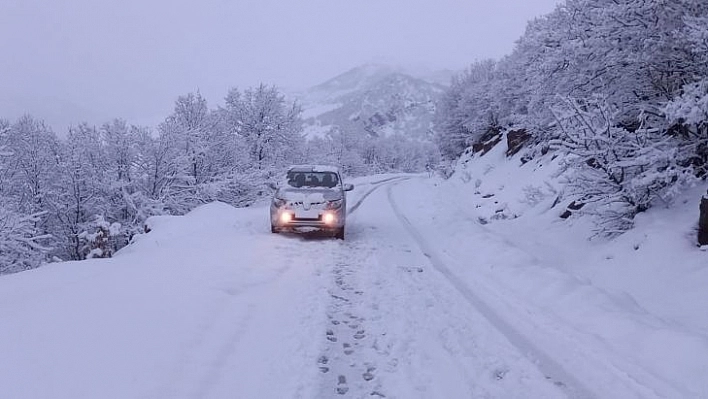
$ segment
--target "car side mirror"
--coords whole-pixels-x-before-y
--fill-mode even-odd
[[[352,184],[346,183],[344,184],[343,185],[343,191],[352,191],[354,189],[354,185]]]

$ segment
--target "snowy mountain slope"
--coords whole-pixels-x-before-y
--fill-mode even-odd
[[[354,131],[361,135],[382,136],[396,134],[401,134],[418,139],[428,139],[434,110],[434,103],[444,89],[442,85],[414,77],[397,68],[381,65],[364,65],[353,69],[312,88],[299,96],[304,109],[305,134],[312,137],[324,134],[333,127]]]
[[[309,89],[306,94],[308,99],[314,102],[320,102],[336,100],[337,98],[359,91],[366,90],[374,82],[384,79],[389,75],[403,73],[402,69],[388,65],[378,64],[365,64],[358,67],[353,68],[343,73]]]
[[[661,312],[576,272],[575,263],[591,267],[592,253],[611,251],[620,260],[642,252],[627,248],[586,244],[575,248],[574,264],[564,264],[564,253],[556,254],[553,249],[576,243],[563,229],[522,229],[508,221],[481,225],[487,206],[474,207],[466,200],[477,200],[466,183],[406,175],[359,178],[351,198],[346,241],[269,233],[266,204],[240,210],[220,203],[205,205],[184,216],[151,218],[151,231],[110,259],[60,263],[0,278],[0,382],[4,396],[16,398],[252,397],[281,398],[379,397],[396,398],[495,397],[605,397],[609,398],[702,397],[708,393],[705,379],[708,355],[708,339],[696,326],[704,314],[694,314],[694,326],[669,318],[670,304]],[[682,256],[698,277],[704,267],[700,251]],[[543,217],[528,206],[523,217],[543,224]],[[478,189],[497,188],[504,180],[487,181],[488,171]],[[644,284],[626,281],[624,287]],[[698,301],[706,294],[694,292]]]

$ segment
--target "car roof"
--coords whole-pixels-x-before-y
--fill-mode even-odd
[[[293,165],[288,168],[288,171],[303,172],[330,172],[339,173],[339,168],[335,166],[329,165]]]

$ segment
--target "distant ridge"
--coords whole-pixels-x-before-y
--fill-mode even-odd
[[[364,136],[378,137],[398,134],[419,140],[429,140],[436,100],[443,93],[445,86],[439,83],[409,74],[403,68],[379,64],[365,64],[349,70],[320,84],[313,87],[298,96],[304,109],[305,133],[310,138],[324,135],[332,128],[351,130]],[[427,74],[443,81],[444,72],[437,75]]]

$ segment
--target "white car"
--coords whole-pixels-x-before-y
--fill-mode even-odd
[[[271,230],[274,234],[283,231],[323,231],[331,234],[338,239],[344,239],[346,216],[346,192],[353,190],[353,185],[343,183],[339,169],[333,166],[319,165],[297,165],[288,168],[285,179],[277,185],[270,208]]]

